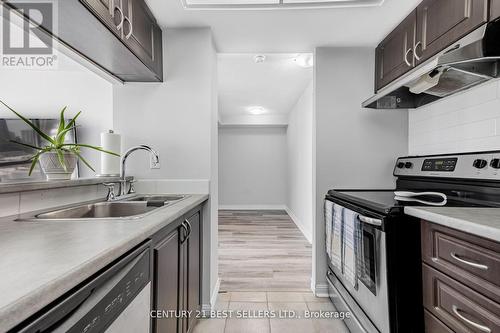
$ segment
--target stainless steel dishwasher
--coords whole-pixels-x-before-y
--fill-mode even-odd
[[[89,333],[103,332],[110,333],[145,333],[150,332],[151,286],[150,262],[150,243],[142,245],[101,273],[50,307],[37,317],[24,324],[21,328],[15,329],[11,332],[36,333],[54,332]]]

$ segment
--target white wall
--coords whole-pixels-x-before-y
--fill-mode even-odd
[[[283,209],[286,203],[287,177],[287,140],[285,127],[258,127],[240,126],[236,127],[219,127],[219,207],[223,209],[227,208],[256,209]]]
[[[149,192],[178,192],[181,188],[185,192],[210,192],[210,202],[204,214],[204,256],[203,260],[205,275],[202,300],[206,306],[212,293],[216,289],[217,277],[217,230],[217,101],[216,93],[217,67],[215,50],[210,29],[205,28],[164,29],[164,83],[114,85],[114,120],[116,129],[124,134],[122,147],[126,148],[140,144],[149,144],[160,153],[161,168],[154,170],[149,169],[149,158],[147,152],[137,152],[135,156],[131,156],[127,166],[128,172],[142,180],[138,186],[138,191]]]
[[[394,184],[392,173],[394,163],[397,156],[407,154],[408,120],[407,111],[395,110],[370,110],[361,108],[361,102],[373,94],[374,52],[372,48],[335,48],[321,47],[316,49],[314,78],[315,98],[314,124],[315,128],[314,146],[315,208],[313,266],[313,288],[320,293],[325,292],[326,261],[323,210],[323,198],[329,189],[340,188],[391,188]]]
[[[470,151],[495,150],[500,148],[500,81],[497,80],[448,98],[415,110],[409,110],[409,153],[413,155],[466,152]]]
[[[286,205],[288,213],[308,240],[312,243],[313,221],[313,132],[313,82],[311,81],[290,112],[288,121],[287,134],[287,161],[288,168]]]
[[[81,127],[78,132],[80,142],[95,145],[100,145],[100,133],[113,127],[113,108],[112,85],[94,73],[59,52],[58,70],[33,70],[11,69],[0,69],[0,98],[16,110],[27,117],[50,118],[58,118],[61,110],[64,106],[68,106],[66,113],[67,118],[75,115],[78,111],[82,111],[77,122]],[[84,149],[83,154],[89,161],[98,173],[99,172],[100,162],[100,154],[92,150]],[[15,118],[14,114],[0,106],[0,118]],[[86,177],[95,175],[92,171],[80,163],[81,176]]]

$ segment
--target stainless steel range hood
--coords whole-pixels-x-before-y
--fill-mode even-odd
[[[385,109],[413,109],[465,90],[500,76],[500,22],[493,22],[482,26],[430,59],[378,91],[374,96],[362,103],[364,108]]]

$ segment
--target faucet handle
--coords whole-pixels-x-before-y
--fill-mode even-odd
[[[107,201],[111,201],[115,199],[116,197],[114,190],[115,188],[115,183],[103,183],[102,185],[106,187],[108,190],[108,192],[106,198]]]
[[[135,191],[134,184],[136,181],[135,179],[131,179],[130,181],[129,179],[129,189],[127,194],[132,194],[136,193]]]

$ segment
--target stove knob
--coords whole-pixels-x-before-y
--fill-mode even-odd
[[[405,164],[405,168],[408,168],[409,169],[413,167],[413,163],[411,162],[406,162]]]
[[[405,165],[405,163],[404,162],[400,162],[398,163],[397,164],[397,168],[402,169]]]
[[[481,169],[487,166],[487,164],[488,164],[486,160],[482,159],[475,159],[473,163],[473,167],[478,168],[476,169]]]
[[[496,159],[492,159],[490,163],[490,166],[495,169],[500,169],[500,159],[498,158],[494,158]]]

